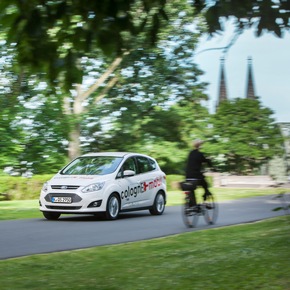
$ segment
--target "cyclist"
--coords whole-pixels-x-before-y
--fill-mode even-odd
[[[193,145],[194,149],[190,152],[188,157],[186,169],[186,180],[189,181],[193,179],[198,179],[196,185],[200,185],[204,188],[204,193],[203,197],[205,201],[207,197],[207,196],[211,195],[210,191],[209,191],[207,182],[204,175],[202,171],[203,165],[205,163],[210,167],[212,167],[212,164],[210,160],[201,152],[199,150],[204,141],[200,140],[194,140]],[[196,205],[196,199],[195,195],[194,190],[191,190],[190,199],[190,206],[192,206]]]

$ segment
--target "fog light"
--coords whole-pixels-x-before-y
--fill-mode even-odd
[[[102,203],[102,200],[97,200],[99,201],[94,201],[89,204],[88,208],[96,207],[100,207]]]

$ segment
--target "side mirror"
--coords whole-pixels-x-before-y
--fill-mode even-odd
[[[123,177],[127,177],[134,176],[136,174],[135,171],[131,170],[125,170],[123,173]]]

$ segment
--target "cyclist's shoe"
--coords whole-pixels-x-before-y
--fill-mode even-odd
[[[188,222],[186,224],[187,227],[192,228],[193,227],[192,223]]]

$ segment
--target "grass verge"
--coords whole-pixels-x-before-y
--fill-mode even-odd
[[[1,289],[5,290],[30,289],[98,289],[123,290],[148,289],[152,290],[183,289],[286,289],[290,289],[290,252],[289,248],[290,240],[290,216],[284,216],[250,224],[232,226],[199,231],[195,231],[173,236],[145,241],[66,252],[37,255],[0,261],[0,277]]]
[[[0,220],[22,219],[31,218],[35,218],[42,217],[42,215],[38,208],[38,200],[19,200],[17,201],[1,201],[0,204]]]

